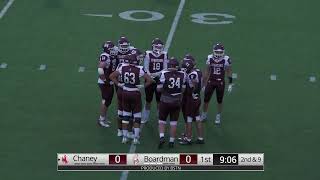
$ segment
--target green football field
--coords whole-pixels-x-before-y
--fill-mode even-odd
[[[57,172],[56,152],[85,152],[90,153],[129,152],[130,144],[124,145],[116,135],[116,101],[115,97],[108,113],[109,117],[113,122],[112,127],[107,129],[98,127],[96,123],[98,116],[100,101],[100,94],[97,84],[97,73],[96,66],[102,42],[109,39],[115,41],[122,35],[126,35],[133,45],[143,50],[149,49],[151,41],[154,37],[159,37],[165,42],[167,38],[181,0],[0,0],[1,13],[9,1],[13,2],[0,19],[0,100],[0,180],[40,179],[45,180],[69,179],[86,180],[113,180],[121,178],[121,172]],[[320,72],[320,56],[318,51],[320,39],[320,24],[318,12],[320,1],[278,0],[186,0],[168,53],[181,59],[188,52],[196,57],[198,67],[204,69],[206,57],[211,52],[213,43],[222,42],[233,61],[233,69],[237,76],[232,94],[226,94],[224,103],[223,124],[220,128],[213,125],[213,121],[216,111],[215,98],[212,98],[209,113],[209,120],[205,125],[205,145],[182,146],[176,145],[174,149],[157,150],[158,134],[154,103],[150,122],[143,128],[141,142],[136,148],[136,152],[164,153],[195,152],[265,152],[265,171],[261,172],[129,172],[127,179],[132,180],[194,179],[251,180],[289,179],[293,180],[304,179],[313,180],[320,179],[317,160],[320,149],[320,88],[319,84]],[[201,13],[211,13],[201,19],[195,17]],[[179,134],[183,129],[183,120],[179,119]],[[78,72],[80,66],[86,67],[84,72]],[[45,65],[45,70],[38,70],[41,64]],[[276,80],[271,80],[269,75],[276,75]],[[134,10],[150,11],[148,12],[131,12]],[[88,16],[83,14],[103,15],[105,16]]]

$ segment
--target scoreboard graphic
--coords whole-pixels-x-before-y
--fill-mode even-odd
[[[264,171],[264,153],[200,153],[160,154],[148,153],[142,154],[136,153],[132,154],[120,153],[99,154],[73,153],[57,153],[57,170],[60,171]]]

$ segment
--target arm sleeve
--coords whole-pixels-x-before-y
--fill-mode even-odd
[[[210,65],[210,54],[207,58],[206,63],[206,65]]]
[[[166,73],[162,72],[160,76],[160,83],[162,83],[162,85],[165,81],[165,75],[164,74]]]
[[[149,67],[150,60],[149,55],[146,51],[146,55],[144,59],[144,68],[146,72],[146,73],[150,74]]]
[[[143,69],[143,67],[139,67],[140,70],[139,75],[140,79],[143,75],[144,77],[145,71]]]
[[[231,57],[227,56],[225,58],[225,66],[231,66],[232,63],[230,58]]]
[[[168,63],[168,53],[165,53],[164,62],[163,69],[167,69]]]

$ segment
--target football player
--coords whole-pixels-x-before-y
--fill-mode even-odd
[[[115,57],[117,53],[117,49],[115,45],[110,41],[106,41],[102,46],[103,52],[100,56],[99,58],[98,69],[99,78],[98,79],[98,85],[100,89],[102,98],[100,110],[100,116],[98,122],[99,125],[103,127],[110,127],[108,119],[106,115],[107,115],[107,111],[110,104],[111,104],[114,92],[113,86],[113,82],[109,79],[109,76],[112,72],[116,57]]]
[[[141,116],[142,106],[140,89],[145,87],[143,85],[140,85],[140,78],[144,76],[145,82],[146,80],[145,86],[149,86],[153,81],[149,75],[145,73],[142,66],[137,66],[139,65],[139,61],[136,54],[130,54],[125,57],[125,61],[129,61],[123,65],[110,75],[110,79],[122,90],[122,101],[123,111],[122,130],[123,134],[122,143],[127,143],[128,139],[127,134],[128,136],[128,126],[133,115],[134,119],[134,137],[133,144],[139,144],[140,130]],[[118,78],[121,74],[123,78],[123,82],[119,83]]]
[[[145,71],[156,81],[152,85],[146,88],[145,87],[146,102],[144,107],[143,114],[142,122],[145,123],[149,120],[150,111],[151,107],[151,103],[153,99],[153,95],[155,94],[157,105],[157,109],[158,109],[161,93],[157,91],[157,84],[159,84],[159,80],[160,76],[162,70],[167,69],[168,54],[162,49],[164,49],[164,45],[162,41],[158,38],[155,38],[152,42],[152,50],[145,51],[147,52],[146,53],[144,61],[144,67]]]
[[[213,46],[213,54],[208,55],[206,63],[207,64],[207,68],[205,72],[204,89],[204,104],[203,108],[202,119],[206,119],[207,117],[208,105],[212,95],[215,90],[216,90],[216,99],[218,104],[217,107],[217,113],[215,121],[215,124],[220,124],[221,120],[222,104],[224,95],[225,85],[225,74],[227,75],[228,79],[228,92],[231,92],[233,87],[233,83],[231,66],[231,60],[229,56],[225,55],[225,49],[223,45],[221,44],[217,44]]]
[[[123,64],[127,64],[124,61],[126,56],[132,53],[131,52],[131,51],[134,47],[130,45],[130,43],[128,39],[126,37],[122,36],[118,41],[118,50],[116,64],[117,69],[119,69]],[[122,102],[122,91],[121,87],[119,90],[117,86],[115,86],[116,91],[117,95],[118,109],[118,131],[117,136],[121,137],[122,135],[122,125],[123,117],[122,113],[123,109]],[[118,80],[121,84],[123,81],[122,76],[120,75]],[[131,137],[132,136],[132,132],[131,129],[133,128],[129,128],[130,130],[129,135],[127,136]],[[129,125],[132,126],[132,124]]]
[[[181,105],[182,95],[185,89],[186,76],[184,72],[178,70],[179,68],[179,63],[176,59],[172,57],[168,63],[168,69],[163,71],[160,76],[160,83],[157,87],[158,91],[161,92],[161,96],[159,106],[159,132],[160,140],[158,148],[161,149],[165,141],[164,135],[165,131],[166,120],[169,115],[170,117],[170,135],[169,146],[171,149],[174,145],[176,134],[177,120],[178,122]]]
[[[194,58],[189,54],[187,54],[184,58],[183,62],[182,63],[182,69],[187,73],[187,77],[186,90],[184,94],[184,101],[182,105],[184,109],[183,108],[183,112],[186,124],[185,128],[185,137],[181,139],[180,144],[185,145],[191,145],[192,129],[192,122],[195,121],[197,126],[197,133],[198,137],[196,143],[200,144],[204,144],[203,133],[203,128],[200,113],[201,98],[200,94],[202,86],[202,73],[199,69],[195,67],[196,64]]]

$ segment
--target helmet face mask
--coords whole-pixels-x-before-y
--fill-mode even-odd
[[[221,44],[218,44],[214,45],[213,49],[213,53],[214,57],[219,58],[220,58],[224,56],[224,52],[225,50],[223,45]]]
[[[114,54],[115,48],[116,50],[115,46],[112,41],[105,41],[107,42],[103,43],[102,47],[103,51],[110,54],[111,56],[113,52]]]
[[[123,53],[127,53],[129,50],[130,43],[127,39],[126,37],[121,37],[118,41],[118,46],[119,52]]]
[[[154,53],[158,55],[161,54],[164,49],[164,47],[163,43],[159,38],[155,38],[152,42],[152,50]]]
[[[152,47],[154,53],[157,54],[161,54],[164,48],[163,49],[163,44],[153,44]]]

